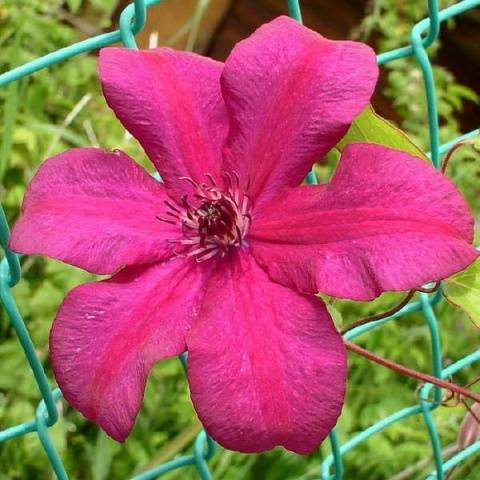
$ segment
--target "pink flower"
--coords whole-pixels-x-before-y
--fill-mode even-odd
[[[89,148],[71,150],[45,161],[27,189],[21,217],[13,231],[10,247],[17,252],[47,255],[98,274],[114,274],[109,280],[81,285],[67,295],[54,322],[50,340],[52,366],[59,385],[69,403],[119,441],[124,440],[132,428],[142,400],[147,374],[156,361],[188,351],[188,376],[193,404],[208,433],[224,447],[245,452],[258,452],[280,445],[304,455],[316,448],[334,426],[343,405],[346,374],[346,356],[342,340],[317,292],[358,300],[370,300],[387,290],[404,290],[446,277],[468,266],[478,255],[471,245],[474,225],[466,204],[451,182],[424,162],[405,153],[372,144],[353,144],[345,149],[333,179],[328,185],[298,186],[313,164],[339,141],[354,118],[368,105],[378,75],[374,52],[362,43],[331,41],[283,16],[265,25],[234,48],[225,65],[197,55],[163,48],[143,52],[109,47],[100,53],[100,75],[106,100],[127,129],[139,140],[165,182],[158,182],[123,153]]]

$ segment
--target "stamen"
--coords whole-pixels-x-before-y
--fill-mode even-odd
[[[164,202],[167,206],[168,207],[176,212],[181,213],[181,210],[177,208],[174,204],[167,200],[164,200]]]
[[[227,182],[228,182],[230,190],[233,190],[233,184],[231,176],[229,172],[224,172],[223,175],[226,181]]]
[[[217,186],[215,181],[213,177],[210,173],[205,173],[205,175],[209,180],[211,182],[212,186],[216,187]]]
[[[235,171],[233,171],[232,174],[234,177],[236,181],[236,186],[239,190],[240,186],[240,179],[238,173]]]
[[[191,177],[185,176],[179,177],[180,180],[184,180],[188,182],[194,186],[196,188],[198,186],[197,182],[195,182]]]
[[[198,243],[200,239],[200,237],[190,237],[192,238],[174,239],[170,239],[166,241],[169,243],[175,244],[190,245],[194,245]]]
[[[213,257],[218,254],[218,251],[214,250],[213,250],[208,253],[202,256],[200,256],[196,257],[196,261],[199,263],[203,262]]]
[[[251,178],[249,175],[247,178],[246,188],[245,186],[245,192],[249,192],[250,191],[251,183]]]
[[[210,245],[212,246],[205,247],[201,247],[187,253],[186,255],[187,257],[192,256],[194,256],[205,252],[213,249],[217,249],[219,247],[216,245]]]
[[[239,239],[240,245],[242,244],[242,240],[243,240],[241,232],[238,226],[234,227],[236,228],[237,235]]]
[[[164,215],[173,218],[155,217],[161,221],[180,226],[184,238],[171,239],[169,243],[181,245],[185,248],[178,255],[189,257],[195,257],[196,261],[202,262],[211,258],[216,255],[225,256],[231,248],[244,245],[244,239],[251,225],[252,217],[250,213],[252,204],[251,199],[240,189],[240,179],[237,172],[225,172],[224,175],[226,188],[220,188],[211,174],[204,174],[210,184],[197,182],[189,177],[181,177],[182,180],[186,180],[195,188],[190,197],[184,195],[178,204],[168,200],[163,201],[168,209]]]
[[[182,222],[182,227],[183,227],[190,230],[196,230],[196,226],[188,224],[184,222]]]
[[[154,217],[160,221],[174,225],[175,225],[177,224],[178,223],[170,220],[168,220],[159,216]]]

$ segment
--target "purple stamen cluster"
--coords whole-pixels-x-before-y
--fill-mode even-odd
[[[183,234],[182,238],[168,240],[170,242],[186,247],[178,254],[194,258],[200,263],[219,254],[223,257],[231,247],[238,247],[242,244],[251,224],[252,218],[251,213],[252,203],[247,193],[241,189],[238,175],[234,173],[225,175],[225,187],[221,188],[211,174],[205,174],[211,184],[199,183],[188,177],[181,178],[190,182],[194,188],[194,192],[191,197],[183,196],[181,206],[165,199],[165,203],[169,209],[166,214],[170,218],[156,217],[161,221],[181,226]]]

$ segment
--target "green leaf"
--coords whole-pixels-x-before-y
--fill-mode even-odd
[[[448,301],[462,309],[472,320],[476,326],[480,327],[480,258],[463,271],[456,274],[444,281],[444,294]]]
[[[316,295],[325,303],[326,307],[336,326],[339,328],[344,324],[343,317],[341,312],[336,305],[337,299],[320,293]]]
[[[111,440],[106,434],[99,430],[97,435],[97,439],[95,447],[94,446],[93,462],[91,466],[92,478],[94,480],[104,480],[109,478],[111,464],[115,453],[121,448],[120,445]]]
[[[480,135],[479,135],[475,137],[474,138],[474,142],[473,147],[476,151],[480,152]]]
[[[426,155],[407,135],[407,134],[391,123],[377,114],[370,104],[354,121],[345,135],[335,148],[341,151],[348,143],[358,142],[375,143],[396,149],[404,151],[418,157],[428,160]]]

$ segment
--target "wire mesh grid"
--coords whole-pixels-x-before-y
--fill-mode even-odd
[[[33,420],[0,431],[0,442],[35,432],[58,479],[67,480],[68,475],[49,434],[49,428],[57,422],[59,417],[57,405],[62,396],[59,389],[51,390],[49,382],[14,299],[11,290],[21,279],[19,257],[8,249],[9,228],[3,208],[0,208],[0,242],[6,254],[0,264],[0,298],[17,336],[36,381],[38,389],[42,397]],[[321,463],[319,475],[322,480],[342,480],[344,470],[344,456],[350,451],[373,435],[411,416],[421,414],[430,438],[434,468],[426,480],[443,480],[447,472],[480,449],[480,440],[443,461],[441,442],[432,413],[441,404],[442,392],[440,388],[427,383],[420,390],[418,403],[404,408],[384,418],[341,444],[334,429],[330,434],[331,454]],[[478,135],[479,129],[469,132],[440,146],[436,96],[431,63],[427,51],[439,35],[441,23],[480,5],[480,0],[464,0],[440,11],[437,0],[428,0],[428,17],[415,24],[411,31],[409,45],[377,55],[379,65],[413,55],[417,60],[422,72],[428,109],[427,114],[430,138],[430,158],[435,167],[439,167],[442,155],[458,141]],[[136,0],[121,12],[118,30],[93,37],[58,50],[0,75],[0,87],[14,82],[35,72],[94,49],[120,42],[127,48],[136,48],[135,36],[145,25],[148,7],[158,4],[163,0]],[[433,307],[443,299],[440,290],[432,294],[421,293],[418,301],[412,302],[390,317],[352,329],[344,337],[350,340],[413,312],[421,312],[429,330],[431,349],[431,373],[438,378],[446,378],[480,359],[480,350],[475,351],[444,369],[438,323]],[[194,465],[201,480],[207,480],[212,478],[207,461],[214,455],[217,446],[203,430],[196,438],[192,454],[179,457],[154,467],[130,480],[150,480],[176,469]],[[301,12],[299,0],[286,0],[289,15],[301,22]],[[312,183],[316,180],[310,174],[306,181]]]

